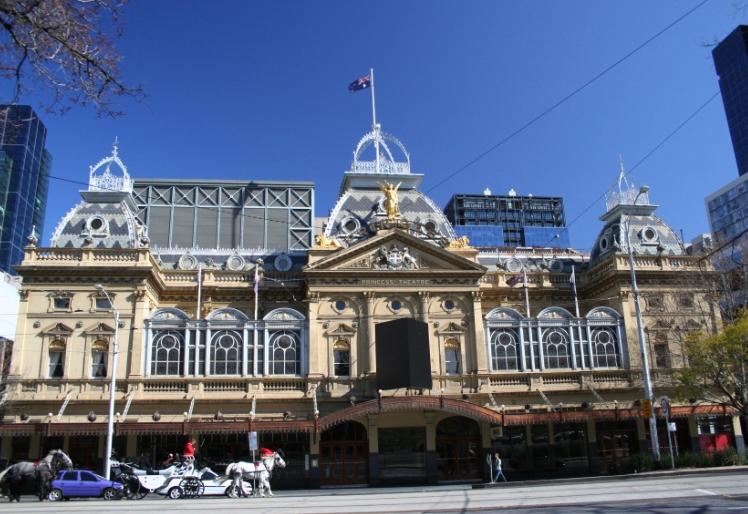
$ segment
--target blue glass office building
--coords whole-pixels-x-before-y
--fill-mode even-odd
[[[456,234],[468,236],[472,246],[480,248],[497,247],[541,247],[564,248],[570,247],[568,230],[565,226],[565,219],[563,201],[561,197],[519,196],[511,192],[507,195],[485,195],[454,194],[444,210],[447,218],[454,227]]]
[[[31,107],[16,105],[1,105],[0,110],[0,150],[3,154],[3,161],[13,163],[9,166],[0,166],[0,172],[5,173],[10,172],[10,176],[0,181],[8,183],[3,222],[0,235],[0,270],[13,273],[12,266],[22,261],[26,238],[35,226],[37,238],[41,236],[47,199],[51,156],[45,148],[46,128]]]
[[[739,175],[748,173],[748,26],[740,25],[713,49],[713,58],[716,71],[719,77],[719,83],[738,168]]]

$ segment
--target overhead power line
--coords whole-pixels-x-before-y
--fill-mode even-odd
[[[467,169],[532,126],[559,107],[567,102],[611,71],[657,39],[686,18],[710,0],[703,0],[630,51],[620,58],[602,70],[578,87],[532,118],[457,169],[449,174],[426,191],[428,193],[439,187]]]

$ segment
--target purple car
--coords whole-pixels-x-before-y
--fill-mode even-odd
[[[118,482],[112,482],[88,470],[67,470],[59,473],[56,479],[51,482],[51,490],[48,496],[49,501],[59,501],[66,498],[75,497],[102,497],[106,500],[120,499],[123,488],[123,485]]]

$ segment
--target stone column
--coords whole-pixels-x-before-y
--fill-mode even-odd
[[[741,420],[739,415],[733,415],[731,417],[733,433],[735,440],[736,445],[736,449],[742,461],[745,457],[746,446],[741,424]]]
[[[134,457],[138,455],[137,440],[137,435],[133,434],[128,434],[126,437],[126,455],[122,457]]]
[[[492,470],[487,457],[493,454],[494,449],[491,431],[491,424],[488,422],[480,422],[481,440],[481,460],[482,476],[484,481],[490,482],[493,470]]]
[[[600,461],[596,430],[596,425],[594,419],[587,419],[586,423],[587,433],[587,442],[588,458],[590,474],[595,475],[600,474]]]
[[[482,299],[482,292],[478,291],[473,291],[471,296],[473,308],[472,315],[472,321],[473,327],[472,334],[473,338],[472,345],[475,350],[475,361],[473,369],[480,373],[488,373],[488,358],[486,352],[486,343],[483,323],[481,299]],[[468,371],[466,368],[464,371]]]
[[[374,311],[374,294],[371,292],[364,292],[364,297],[366,302],[367,330],[368,364],[368,369],[370,373],[376,373],[376,349],[375,334]]]
[[[28,459],[33,460],[37,459],[41,457],[41,436],[39,433],[35,433],[30,436]]]
[[[13,437],[0,437],[0,459],[4,460],[9,461],[11,457],[11,452]]]
[[[701,452],[700,451],[698,432],[698,425],[697,418],[695,414],[689,414],[688,419],[688,425],[689,435],[691,443],[691,451],[695,453]]]
[[[425,412],[424,416],[426,432],[426,451],[425,460],[427,483],[434,484],[438,481],[438,468],[437,464],[438,456],[436,450],[436,412]]]
[[[120,331],[120,350],[125,357],[122,361],[129,373],[117,378],[136,377],[141,377],[141,366],[142,354],[144,350],[144,344],[146,340],[145,329],[145,320],[149,313],[149,304],[144,286],[140,286],[134,293],[135,298],[132,318],[130,326],[126,326],[125,329]]]
[[[310,375],[316,375],[322,373],[321,366],[320,351],[326,350],[326,346],[321,344],[322,340],[321,333],[318,321],[319,295],[317,292],[311,292],[308,296],[309,303],[308,312],[309,333],[308,340],[309,362],[308,371]]]
[[[369,485],[374,486],[379,484],[379,466],[378,443],[378,414],[370,414],[368,417],[367,431],[368,435],[369,451]]]
[[[320,451],[319,446],[321,434],[313,432],[309,434],[309,467],[306,473],[308,480],[308,487],[319,488],[320,486]]]
[[[639,446],[639,450],[642,454],[651,450],[650,443],[647,437],[648,431],[648,426],[645,425],[645,419],[641,417],[635,418],[637,437]],[[654,409],[654,405],[652,408]]]
[[[525,425],[525,430],[526,446],[527,450],[526,455],[526,469],[534,470],[534,452],[533,443],[532,424]]]

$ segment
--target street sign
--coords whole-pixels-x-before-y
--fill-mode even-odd
[[[651,403],[649,399],[643,399],[641,402],[641,408],[643,417],[647,418],[651,417],[652,412],[652,408]]]
[[[252,431],[248,433],[249,447],[250,451],[256,451],[258,448],[257,433],[256,431]]]
[[[670,404],[669,399],[667,396],[663,396],[660,401],[661,409],[662,409],[662,413],[665,418],[669,418],[670,414]]]
[[[671,432],[676,432],[677,430],[676,422],[669,422],[668,425],[668,430]]]

